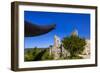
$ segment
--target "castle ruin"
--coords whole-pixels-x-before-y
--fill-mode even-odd
[[[65,58],[69,56],[70,56],[70,52],[64,48],[62,43],[61,42],[60,38],[56,35],[54,37],[54,45],[49,48],[49,52],[51,56],[52,54],[55,60],[56,60],[60,58]],[[86,43],[85,50],[84,48],[83,54],[79,55],[80,56],[84,58],[90,58],[90,40],[87,40],[86,38]],[[71,33],[71,35],[76,36],[78,36],[78,32],[79,31],[75,30]]]

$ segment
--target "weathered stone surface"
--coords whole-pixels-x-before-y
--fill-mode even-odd
[[[55,60],[56,59],[63,58],[70,55],[70,53],[62,46],[61,41],[59,37],[55,35],[54,38],[54,44],[51,48],[50,46],[50,55],[54,54],[53,55]]]
[[[83,58],[90,58],[90,40],[86,40],[86,45],[82,55]]]

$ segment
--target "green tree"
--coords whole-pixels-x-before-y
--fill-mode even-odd
[[[29,49],[27,49],[26,53],[25,51],[24,60],[27,61],[32,61],[33,59],[32,51]]]
[[[71,53],[70,58],[80,58],[78,55],[82,53],[85,47],[83,47],[87,44],[86,43],[85,39],[80,38],[79,36],[75,36],[71,35],[72,36],[66,37],[62,40],[62,43],[65,49],[67,49],[70,53],[70,55]]]
[[[48,50],[46,50],[41,58],[43,60],[53,60],[53,55],[50,55]]]
[[[36,48],[31,49],[27,49],[27,51],[25,53],[24,57],[25,61],[34,61],[36,57],[41,51],[40,49],[35,47]]]
[[[34,61],[37,56],[41,51],[40,49],[35,47],[36,48],[32,49],[32,50],[33,59]]]

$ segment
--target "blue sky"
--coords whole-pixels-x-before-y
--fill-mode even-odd
[[[40,47],[42,48],[49,47],[49,45],[53,45],[54,41],[54,35],[56,35],[60,37],[61,39],[66,36],[70,36],[71,32],[75,29],[79,30],[78,31],[79,36],[83,38],[89,39],[90,37],[90,14],[86,14],[72,13],[66,13],[50,12],[45,12],[29,11],[24,11],[24,20],[26,20],[35,24],[42,25],[40,26],[45,25],[56,24],[56,28],[48,33],[43,35],[32,37],[25,37],[24,40],[25,48],[29,48]]]

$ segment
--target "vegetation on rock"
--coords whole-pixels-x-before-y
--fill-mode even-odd
[[[62,43],[65,49],[66,49],[70,52],[71,56],[69,58],[73,59],[78,58],[82,58],[77,55],[81,54],[82,54],[82,53],[85,48],[86,43],[85,39],[83,39],[78,36],[71,36],[69,37],[65,37],[62,41]]]
[[[70,56],[67,57],[66,55],[66,58],[61,58],[63,57],[59,58],[59,60],[68,59],[81,59],[83,58],[79,56],[79,54],[83,54],[82,53],[85,48],[86,43],[85,39],[78,37],[80,36],[75,36],[71,35],[71,36],[63,38],[62,43],[64,48],[70,52]],[[26,49],[25,48],[24,59],[26,61],[33,61],[46,60],[53,60],[54,59],[54,55],[52,55],[54,54],[50,55],[49,50],[49,48],[44,49],[38,48],[34,47],[36,48]]]

